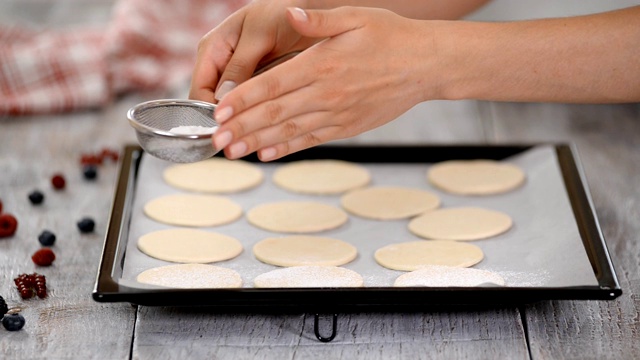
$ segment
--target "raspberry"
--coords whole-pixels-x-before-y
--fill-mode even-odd
[[[55,259],[55,255],[53,251],[51,249],[47,248],[43,248],[35,252],[32,256],[32,260],[36,265],[43,266],[50,266]]]
[[[31,274],[21,274],[16,278],[14,280],[14,284],[15,283],[22,299],[27,299],[32,298],[34,294],[41,298],[45,298],[47,295],[46,280],[45,276],[37,273]]]
[[[82,233],[88,233],[93,231],[95,227],[95,223],[94,220],[88,217],[86,217],[81,219],[81,220],[77,222],[77,225],[79,229]]]
[[[44,196],[41,191],[35,190],[28,195],[28,197],[30,201],[33,205],[37,205],[42,203],[44,199]]]
[[[18,291],[22,299],[28,299],[34,296],[32,288],[35,286],[35,275],[23,274],[14,279],[14,283],[15,283]]]
[[[16,231],[18,224],[16,218],[10,214],[6,213],[4,214],[0,214],[0,238],[12,236]]]
[[[112,161],[116,162],[117,161],[119,157],[119,153],[118,152],[108,148],[103,148],[100,154],[100,157],[103,159],[108,158]]]
[[[8,307],[3,297],[1,295],[0,298],[0,317],[7,313],[8,309]]]
[[[97,175],[97,167],[94,165],[85,165],[83,168],[83,175],[85,179],[90,180],[96,179]]]
[[[53,185],[54,189],[60,190],[65,188],[66,182],[66,181],[63,175],[61,174],[55,174],[51,179],[52,187]]]
[[[25,323],[25,319],[21,314],[17,313],[12,313],[14,314],[9,314],[4,316],[2,319],[2,325],[4,326],[6,330],[11,331],[16,331],[20,330],[24,327]]]
[[[55,242],[56,238],[55,234],[50,231],[46,230],[44,230],[38,237],[39,242],[44,246],[52,246]]]

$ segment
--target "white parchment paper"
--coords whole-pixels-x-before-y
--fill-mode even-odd
[[[508,232],[492,238],[470,242],[483,250],[486,259],[473,267],[496,272],[504,277],[507,287],[541,287],[598,286],[597,281],[585,251],[563,182],[554,146],[541,145],[504,160],[521,167],[526,173],[527,179],[524,186],[506,194],[478,197],[451,195],[437,189],[426,182],[426,172],[430,164],[384,163],[363,164],[372,174],[372,185],[389,185],[413,187],[431,191],[441,197],[442,207],[477,206],[504,212],[512,217],[514,225]],[[141,271],[171,263],[152,258],[140,252],[136,246],[138,237],[149,232],[173,227],[148,219],[143,212],[143,204],[160,196],[186,192],[170,186],[163,181],[162,174],[165,168],[174,164],[144,154],[139,169],[131,215],[131,226],[128,238],[121,282],[129,286],[144,288],[149,286],[136,283],[135,278]],[[376,250],[388,244],[421,239],[410,233],[407,227],[409,220],[379,221],[364,219],[351,215],[348,224],[336,229],[316,234],[348,241],[359,249],[357,260],[343,266],[361,273],[368,287],[389,287],[402,272],[386,269],[375,262],[373,255]],[[241,274],[245,287],[252,287],[254,277],[278,267],[259,262],[252,254],[252,246],[263,238],[288,235],[264,231],[249,224],[244,216],[240,220],[228,225],[200,229],[225,234],[237,238],[244,246],[244,251],[236,258],[214,264],[236,270]],[[240,193],[224,195],[241,205],[246,212],[258,204],[283,200],[312,200],[340,207],[340,196],[319,196],[295,194],[279,188],[270,180],[279,163],[258,163],[265,173],[265,181],[257,188]]]

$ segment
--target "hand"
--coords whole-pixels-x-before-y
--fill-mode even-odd
[[[196,64],[193,72],[189,98],[215,103],[234,87],[250,78],[258,65],[291,51],[305,49],[318,40],[304,37],[294,30],[286,19],[285,10],[287,6],[302,6],[306,5],[306,0],[256,0],[234,13],[218,26],[205,35],[199,43]]]
[[[404,18],[386,10],[369,8],[342,7],[330,10],[304,10],[297,8],[287,8],[288,19],[301,36],[324,39],[292,59],[239,85],[220,101],[216,110],[216,120],[222,124],[214,136],[214,146],[225,149],[225,155],[233,160],[256,150],[261,161],[269,161],[303,149],[333,140],[350,137],[387,123],[425,99],[425,85],[433,80],[416,72],[420,67],[431,66],[437,59],[431,50],[425,51],[425,44],[431,44],[431,31],[427,23]],[[426,88],[435,90],[435,84]],[[433,94],[426,97],[435,98]]]

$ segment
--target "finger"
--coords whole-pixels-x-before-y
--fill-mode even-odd
[[[238,44],[234,52],[229,61],[226,65],[222,74],[215,93],[216,100],[221,100],[226,94],[232,90],[239,84],[243,83],[251,77],[260,60],[269,52],[268,43],[262,39],[251,36],[241,36]]]
[[[318,102],[308,102],[296,100],[302,98],[313,98],[312,91],[309,87],[290,93],[276,99],[262,103],[249,109],[220,126],[213,137],[213,142],[216,149],[220,149],[224,148],[232,142],[242,138],[253,132],[276,125],[297,116],[318,111],[326,107],[326,103]]]
[[[189,93],[189,99],[200,100],[212,103],[215,102],[214,90],[219,78],[218,68],[213,58],[208,55],[211,52],[207,49],[198,50],[198,55],[192,75]]]
[[[299,33],[304,36],[319,38],[336,36],[341,34],[361,27],[357,14],[352,7],[343,7],[327,10],[307,10],[292,7],[287,9],[287,17],[294,29]]]
[[[316,111],[297,116],[275,125],[252,132],[230,145],[228,149],[225,153],[230,158],[235,159],[263,148],[286,142],[296,138],[315,133],[322,129],[334,129],[332,136],[337,136],[340,127],[325,121],[328,117],[328,112],[324,111]],[[313,146],[319,143],[328,141],[330,138],[316,138],[312,135],[308,139],[309,146]]]
[[[290,154],[325,143],[335,138],[338,127],[329,127],[327,128],[321,128],[309,133],[304,134],[291,140],[260,149],[257,152],[259,159],[264,162],[275,160]]]

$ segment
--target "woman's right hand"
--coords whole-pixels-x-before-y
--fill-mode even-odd
[[[255,0],[231,15],[203,37],[199,43],[196,64],[193,71],[189,98],[215,103],[234,87],[250,78],[258,66],[289,52],[305,49],[322,39],[305,38],[293,29],[286,17],[286,7],[307,7],[307,0]]]

